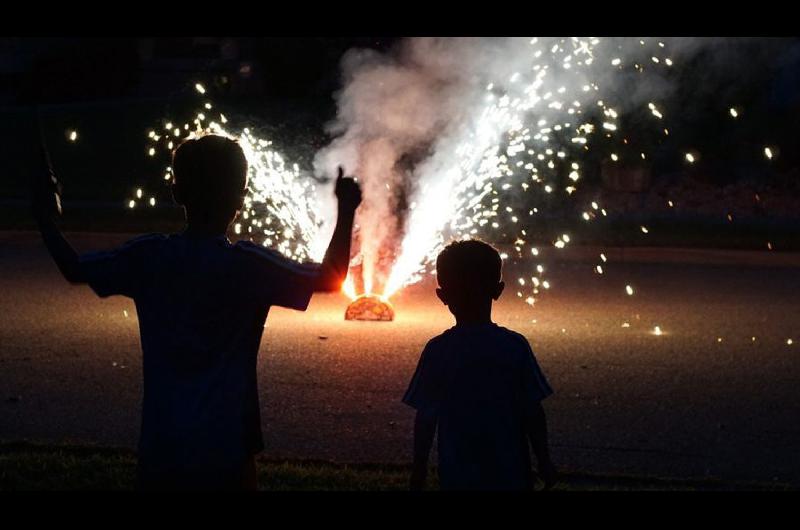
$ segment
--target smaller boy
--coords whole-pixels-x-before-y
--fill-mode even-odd
[[[426,481],[428,458],[437,427],[440,486],[442,490],[524,490],[533,488],[529,442],[537,458],[539,471],[547,490],[555,484],[556,472],[549,455],[545,414],[540,401],[553,393],[524,336],[497,325],[491,321],[492,301],[499,299],[504,287],[501,277],[501,258],[495,249],[481,240],[451,242],[439,255],[436,263],[438,283],[437,295],[455,317],[456,325],[427,343],[403,401],[417,411],[414,428],[414,460],[410,486],[412,490],[422,490]]]

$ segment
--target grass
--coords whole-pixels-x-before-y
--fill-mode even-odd
[[[96,491],[100,490],[121,491],[134,489],[136,469],[136,457],[134,452],[128,449],[87,446],[43,445],[24,442],[0,443],[0,491]],[[262,456],[257,460],[259,489],[263,491],[402,491],[406,489],[410,468],[399,464],[343,464],[324,461],[304,460],[274,460]],[[733,482],[707,479],[701,480],[681,480],[651,477],[597,475],[575,472],[564,472],[556,489],[562,491],[674,491],[787,490],[792,488],[785,484],[746,482]],[[430,482],[431,489],[437,489],[435,469]]]

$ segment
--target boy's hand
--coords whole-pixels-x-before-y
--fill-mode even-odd
[[[558,481],[558,474],[556,469],[552,462],[546,461],[548,462],[541,463],[539,466],[540,475],[544,483],[544,490],[549,490],[553,488]]]
[[[353,212],[357,209],[362,199],[362,195],[361,190],[357,182],[352,178],[344,178],[344,171],[341,165],[338,169],[338,174],[335,187],[335,194],[339,202],[340,207]]]
[[[61,214],[62,212],[60,196],[61,188],[50,166],[49,159],[45,150],[44,146],[40,146],[40,163],[35,175],[33,185],[33,195],[32,199],[33,213],[37,220],[45,220],[50,219]]]
[[[409,486],[410,491],[423,491],[425,487],[427,476],[427,469],[425,468],[420,469],[415,466],[412,471]]]

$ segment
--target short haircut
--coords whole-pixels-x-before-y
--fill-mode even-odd
[[[244,194],[247,184],[248,163],[241,146],[233,139],[224,136],[208,134],[197,138],[189,139],[180,144],[174,153],[172,169],[175,185],[181,188],[186,201],[192,203],[206,203],[222,201],[239,201]]]
[[[501,281],[502,261],[498,251],[490,245],[477,239],[455,241],[446,246],[437,257],[436,266],[438,281],[439,285],[444,288],[452,287],[456,288],[471,287],[490,288]]]

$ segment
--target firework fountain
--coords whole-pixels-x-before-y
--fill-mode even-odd
[[[430,273],[436,255],[448,240],[478,236],[490,242],[509,242],[503,260],[534,260],[530,274],[517,278],[517,296],[533,306],[541,289],[550,288],[538,250],[528,241],[547,196],[571,199],[580,185],[587,155],[611,164],[647,158],[645,148],[624,134],[620,116],[631,110],[645,111],[658,135],[670,134],[658,98],[666,93],[668,73],[673,64],[666,42],[656,39],[545,38],[430,38],[405,40],[387,55],[370,50],[350,50],[343,59],[343,87],[336,96],[338,115],[327,129],[333,140],[314,157],[313,175],[292,164],[248,128],[233,128],[223,114],[212,120],[213,104],[208,100],[192,122],[181,127],[168,122],[161,131],[149,131],[151,157],[159,146],[173,149],[173,139],[211,132],[238,137],[250,161],[250,190],[235,230],[296,260],[321,260],[335,220],[332,189],[318,177],[333,174],[338,164],[360,180],[364,199],[357,214],[351,270],[341,290],[357,303],[348,310],[347,317],[390,321],[394,314],[387,300],[398,290]],[[581,220],[587,223],[608,214],[602,204],[592,201],[577,206]],[[561,250],[571,241],[567,233],[548,243]],[[599,254],[596,269],[601,275],[606,256]],[[205,97],[205,88],[199,83],[196,90]]]
[[[605,97],[602,84],[615,74],[627,76],[643,71],[644,59],[663,70],[673,63],[664,50],[665,43],[623,40],[602,41],[592,38],[472,39],[408,39],[388,56],[365,50],[352,51],[343,59],[344,87],[337,97],[339,113],[329,130],[336,138],[315,157],[317,172],[329,172],[340,162],[361,179],[364,190],[364,205],[359,213],[356,258],[345,288],[351,297],[364,294],[388,297],[429,271],[433,259],[448,239],[480,235],[490,241],[510,238],[519,259],[526,250],[528,231],[535,209],[514,210],[514,195],[542,193],[573,194],[581,177],[581,163],[593,135],[611,137],[620,130],[616,119],[623,110]],[[526,299],[533,304],[540,285],[549,286],[540,274],[529,279],[533,292]],[[646,102],[655,121],[664,118],[654,101]],[[624,107],[641,103],[631,89]],[[570,239],[567,233],[552,244],[561,249]],[[597,204],[583,212],[583,220],[592,220]],[[538,249],[530,247],[527,255],[538,255]],[[652,88],[654,76],[646,78]]]

